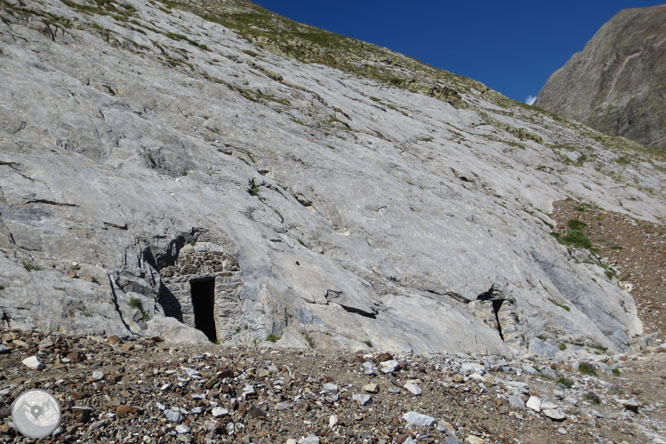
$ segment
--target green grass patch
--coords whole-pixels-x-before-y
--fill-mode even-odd
[[[574,230],[581,230],[587,227],[587,224],[581,221],[574,219],[572,219],[567,222],[567,226],[571,229]]]
[[[557,379],[557,384],[563,387],[568,389],[572,388],[574,384],[572,380],[568,379],[565,377],[562,376]]]
[[[250,195],[253,196],[258,197],[259,195],[260,189],[259,185],[256,184],[254,179],[250,179],[249,182],[248,190],[247,190]]]
[[[128,302],[128,304],[130,307],[140,311],[142,315],[144,321],[148,321],[150,318],[149,314],[145,311],[145,310],[140,299],[133,297],[132,296]]]
[[[580,372],[587,375],[593,376],[597,376],[597,373],[595,368],[592,364],[586,363],[580,363],[578,367],[579,372]]]
[[[363,341],[364,344],[371,348],[373,347],[373,345],[370,340],[365,340],[367,341]]]
[[[30,262],[24,261],[22,264],[25,270],[26,270],[29,272],[36,271],[40,271],[41,269],[41,267],[35,264]]]
[[[563,351],[566,350],[567,347],[566,344],[562,343],[560,343],[558,347],[559,349],[559,350]]]
[[[273,343],[277,342],[280,338],[280,336],[277,336],[272,333],[266,337],[266,341],[272,342]]]

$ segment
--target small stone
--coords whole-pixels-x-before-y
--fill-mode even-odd
[[[0,345],[0,354],[6,354],[10,353],[10,349],[4,345]]]
[[[376,374],[373,363],[369,361],[365,361],[363,364],[363,368],[365,376],[366,375],[374,375]]]
[[[85,423],[89,422],[93,410],[89,407],[83,406],[76,406],[72,408],[72,413],[75,420],[80,423]]]
[[[252,405],[248,410],[247,414],[252,418],[263,419],[267,418],[267,414],[262,410],[254,405]]]
[[[125,405],[118,405],[116,408],[116,415],[119,417],[126,417],[128,416],[137,414],[139,411],[137,408]]]
[[[339,388],[336,384],[331,383],[327,383],[322,386],[321,394],[332,393],[338,392]]]
[[[180,424],[181,425],[176,426],[175,430],[176,430],[177,433],[182,434],[186,434],[190,432],[190,428],[188,426]]]
[[[165,411],[164,409],[164,414],[167,419],[172,422],[181,422],[183,419],[183,415],[179,412],[170,409],[166,409]]]
[[[22,360],[22,363],[29,368],[35,370],[40,370],[44,368],[44,366],[35,355]]]
[[[409,383],[404,384],[404,388],[406,389],[414,395],[417,396],[421,394],[422,392],[421,388],[417,385],[411,382],[407,382]]]
[[[513,407],[519,409],[524,409],[525,405],[524,401],[520,398],[516,396],[510,396],[509,399],[509,404]]]
[[[406,421],[410,426],[431,426],[436,425],[436,420],[432,417],[415,412],[411,411],[406,413],[401,418]]]
[[[357,402],[362,406],[364,406],[371,402],[372,398],[370,395],[364,394],[354,394],[352,397],[353,400]]]
[[[319,444],[320,440],[318,436],[314,435],[310,435],[304,438],[303,438],[298,441],[298,444]]]
[[[460,441],[454,437],[452,436],[447,436],[445,439],[446,444],[460,444]]]
[[[291,409],[292,407],[292,405],[290,403],[286,402],[280,402],[275,405],[274,410],[278,411],[282,411]]]
[[[455,383],[460,383],[464,381],[464,377],[462,374],[458,373],[454,374],[453,378],[452,378]]]
[[[368,393],[378,393],[379,389],[379,387],[378,385],[374,383],[370,383],[363,386],[363,390]]]
[[[541,405],[542,401],[539,397],[535,396],[531,396],[528,400],[526,404],[527,407],[537,412],[541,412]]]
[[[565,428],[561,427],[557,429],[557,433],[562,434],[560,435],[565,435],[567,434],[567,430]]]
[[[465,443],[472,444],[484,444],[487,442],[483,439],[475,436],[470,435],[465,439]]]
[[[393,385],[388,388],[388,392],[392,394],[399,394],[401,392],[399,388]]]
[[[545,416],[555,421],[562,421],[566,419],[566,415],[562,410],[560,407],[553,409],[543,409],[542,412]]]
[[[271,372],[267,369],[263,369],[259,371],[257,375],[259,379],[260,378],[265,378],[269,376],[270,376]]]
[[[104,373],[105,372],[97,370],[99,371],[94,371],[92,374],[92,379],[96,381],[99,381],[103,379],[104,377]]]
[[[337,415],[330,415],[329,420],[329,428],[333,428],[339,423]]]
[[[219,417],[228,415],[229,413],[230,412],[226,409],[221,407],[214,407],[212,411],[212,415],[215,417]]]
[[[626,409],[634,413],[638,413],[640,406],[640,404],[634,399],[631,399],[627,400],[618,400],[619,403],[623,405]]]
[[[396,371],[400,368],[400,366],[398,362],[394,360],[388,360],[390,361],[381,362],[380,366],[381,368],[381,372],[386,374],[395,372]]]

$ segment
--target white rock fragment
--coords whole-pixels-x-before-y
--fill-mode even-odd
[[[35,355],[22,360],[22,363],[29,368],[35,370],[40,370],[44,368],[44,366]]]
[[[314,435],[310,435],[304,438],[303,438],[298,441],[298,444],[319,444],[320,440],[318,436]]]
[[[371,402],[372,398],[370,395],[364,394],[352,394],[352,399],[357,402],[362,406],[364,406]]]
[[[105,372],[97,370],[99,371],[94,371],[92,374],[92,379],[96,381],[99,381],[103,379],[104,377],[104,373]]]
[[[531,396],[528,400],[526,404],[527,408],[529,408],[537,412],[541,412],[541,405],[542,401],[539,397],[535,396]]]
[[[329,416],[329,428],[333,428],[337,425],[339,421],[337,415],[333,415],[335,414]]]
[[[566,415],[562,410],[562,409],[558,407],[554,409],[543,409],[542,412],[545,416],[553,420],[558,421],[562,421],[562,420],[566,419]]]
[[[169,409],[165,409],[167,410],[164,410],[164,414],[167,419],[172,422],[181,422],[183,418],[183,416],[180,412],[173,410]]]
[[[405,413],[401,418],[406,421],[410,426],[432,426],[437,424],[435,418],[412,411]]]
[[[335,393],[338,392],[339,388],[336,384],[330,383],[325,383],[322,387],[321,394],[331,393]]]
[[[186,434],[190,432],[190,428],[188,426],[184,425],[180,424],[182,425],[178,425],[175,429],[177,433],[182,434]]]
[[[220,417],[225,416],[229,414],[229,412],[227,409],[220,407],[214,407],[212,411],[212,415],[215,417]]]
[[[406,382],[408,383],[404,384],[404,388],[406,389],[414,395],[417,396],[421,394],[422,392],[421,388],[417,385],[416,384],[411,382]]]
[[[389,360],[381,363],[380,366],[381,372],[386,374],[396,372],[399,368],[399,363],[395,360]]]

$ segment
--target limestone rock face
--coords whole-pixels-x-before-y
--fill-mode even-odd
[[[0,326],[87,334],[161,336],[170,341],[328,348],[514,353],[540,337],[545,345],[597,345],[619,351],[641,328],[633,299],[597,266],[588,264],[552,238],[551,202],[572,197],[654,222],[666,217],[663,162],[635,150],[636,164],[615,161],[634,147],[616,139],[599,140],[590,129],[557,122],[539,110],[523,108],[476,82],[430,68],[389,51],[303,26],[292,34],[311,37],[308,44],[280,41],[295,24],[274,16],[250,26],[242,20],[270,15],[247,2],[157,2],[129,1],[88,3],[5,0],[0,7]],[[507,300],[497,313],[467,306],[492,285]],[[200,12],[196,5],[230,10]]]
[[[577,53],[561,68],[551,75],[543,89],[539,92],[535,105],[542,108],[585,123],[603,132],[619,135],[659,148],[666,149],[666,5],[624,10],[616,15],[597,32],[581,52]]]

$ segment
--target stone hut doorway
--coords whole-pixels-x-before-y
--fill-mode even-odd
[[[217,342],[217,335],[214,316],[215,302],[215,278],[204,278],[190,281],[191,293],[191,297],[194,315],[195,327],[203,332],[208,337],[211,342]]]

